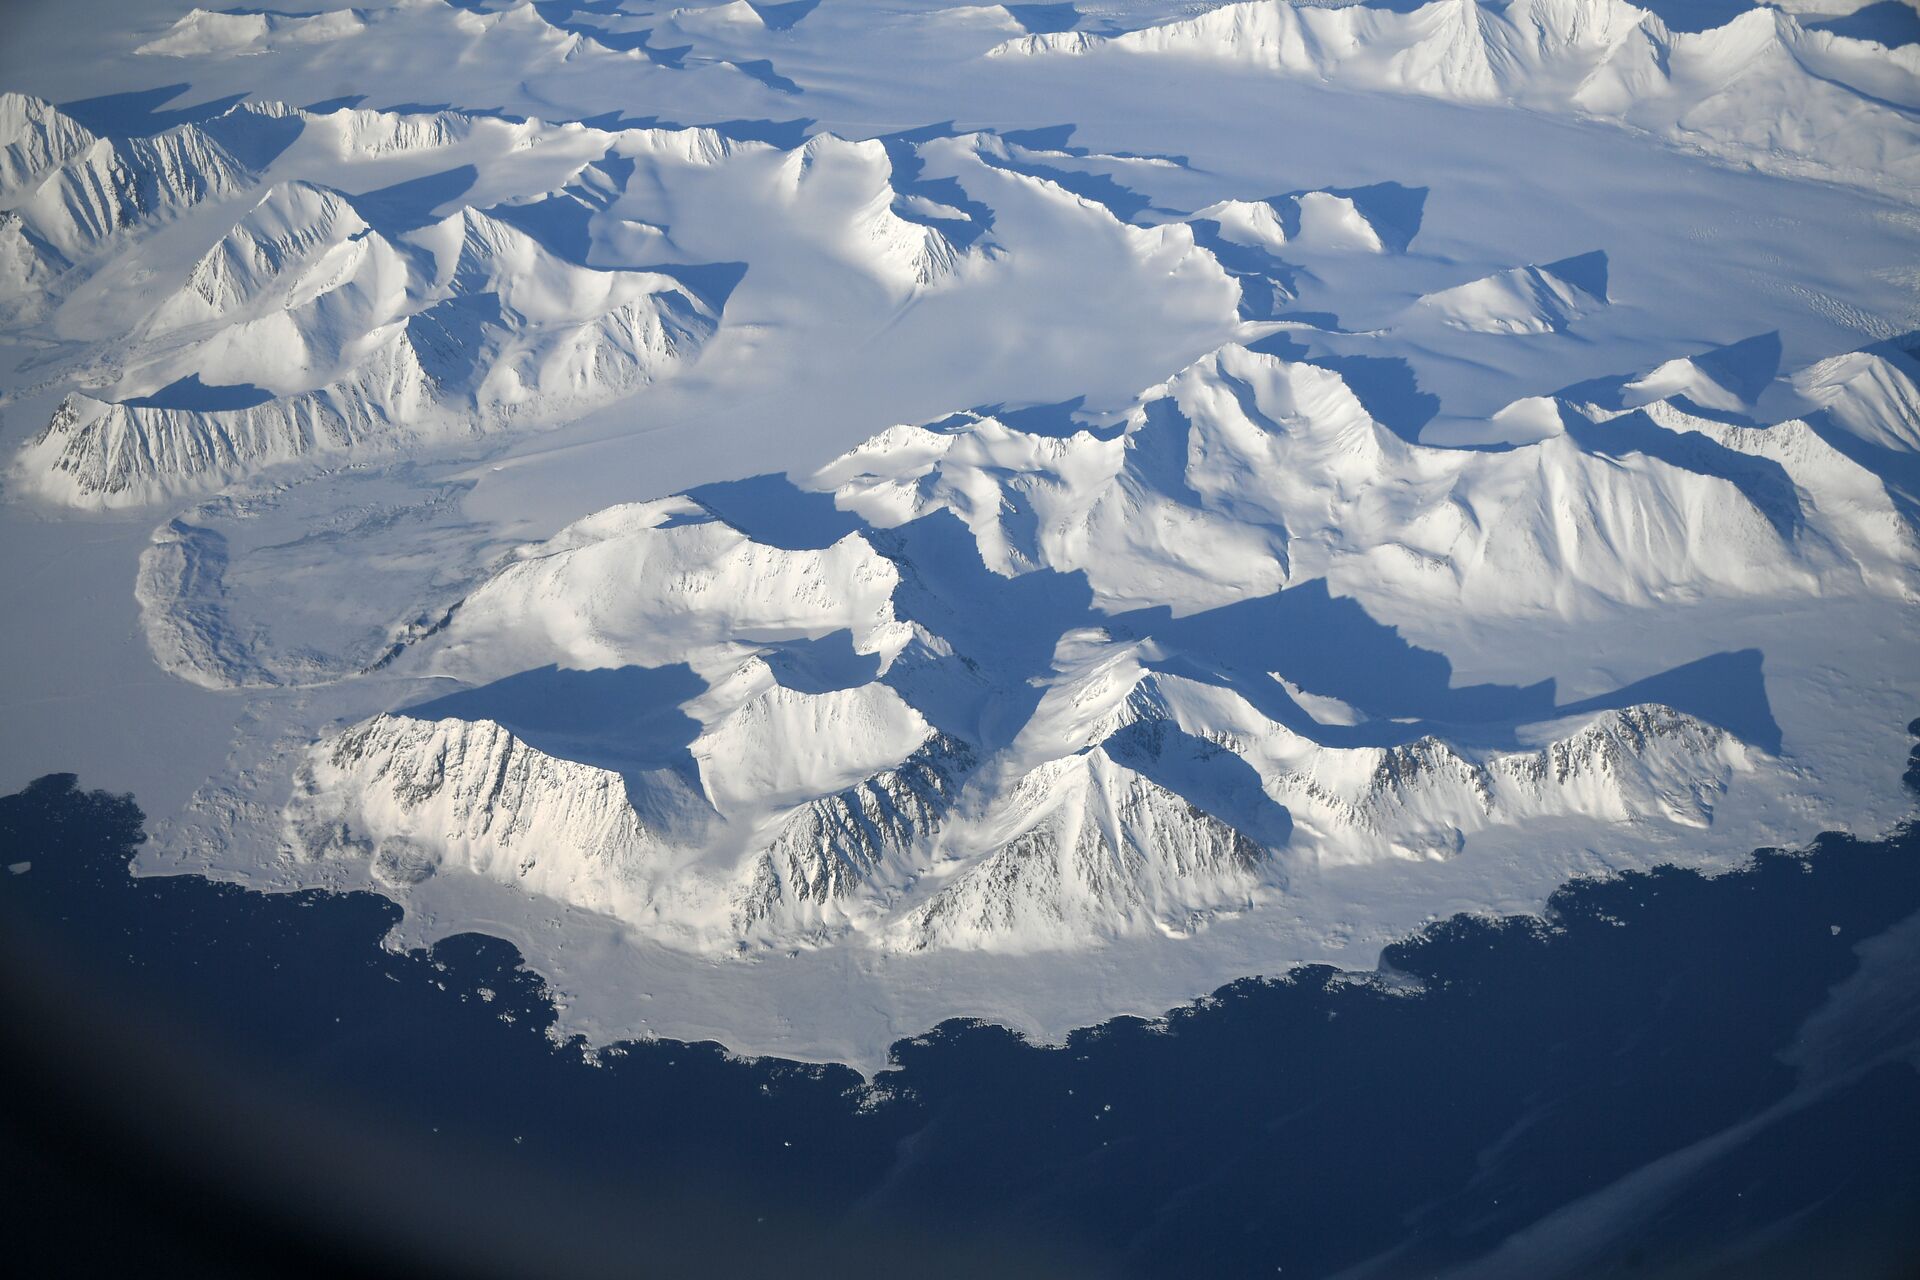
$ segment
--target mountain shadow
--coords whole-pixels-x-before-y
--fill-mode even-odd
[[[493,721],[538,752],[619,773],[628,783],[629,797],[638,804],[650,801],[644,781],[670,774],[682,781],[676,792],[698,786],[698,768],[689,749],[701,728],[680,706],[707,690],[708,685],[683,662],[655,668],[633,666],[585,670],[543,667],[408,706],[398,714],[426,720]]]

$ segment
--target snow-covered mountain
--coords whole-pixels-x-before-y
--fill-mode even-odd
[[[776,219],[788,219],[840,268],[872,279],[898,305],[995,253],[963,212],[894,187],[892,158],[880,143],[819,134],[790,149],[735,140],[711,128],[599,131],[433,114],[240,108],[235,111],[297,128],[295,158],[262,175],[237,160],[209,127],[190,123],[145,139],[93,140],[52,106],[16,96],[18,170],[31,176],[0,228],[0,307],[17,322],[46,321],[57,331],[69,296],[98,308],[87,284],[100,255],[121,236],[147,239],[202,204],[219,203],[235,216],[184,271],[178,287],[154,297],[97,360],[114,385],[72,391],[14,462],[19,487],[65,505],[143,505],[237,481],[272,465],[327,455],[365,456],[564,420],[629,394],[693,359],[714,333],[725,298],[725,270],[686,262],[662,228],[628,212],[664,182],[710,182],[723,169]],[[554,188],[513,192],[487,209],[432,194],[354,193],[306,177],[272,178],[280,168],[377,166],[415,157],[459,158],[480,146],[522,155],[539,146],[583,153]],[[125,325],[124,306],[102,322]],[[666,273],[634,264],[655,257]]]
[[[325,796],[330,788],[352,787],[352,819],[324,806],[293,805],[293,835],[306,852],[378,856],[383,850],[404,853],[418,878],[452,862],[469,871],[523,884],[527,889],[596,909],[629,913],[648,898],[651,856],[659,844],[628,806],[619,774],[542,754],[490,721],[420,721],[382,716],[343,735],[316,756],[296,785]],[[564,847],[551,842],[560,829],[568,836]]]
[[[744,937],[771,941],[796,935],[826,938],[831,927],[852,918],[847,901],[857,899],[868,884],[911,873],[914,855],[937,836],[975,759],[972,749],[961,741],[935,732],[900,763],[839,792],[810,801],[782,822],[772,842],[751,860],[732,892],[730,925]]]
[[[1758,429],[1711,422],[1670,407],[1591,423],[1500,453],[1427,448],[1404,441],[1374,421],[1336,371],[1229,346],[1149,392],[1117,431],[1035,436],[989,416],[930,428],[894,427],[821,471],[840,505],[885,528],[949,510],[969,528],[987,565],[997,573],[1083,572],[1102,608],[1212,609],[1319,575],[1493,614],[1579,611],[1603,603],[1637,604],[1701,592],[1811,591],[1840,574],[1904,593],[1910,588],[1914,538],[1883,483],[1795,420]]]
[[[392,245],[355,232],[330,244],[347,262],[322,260],[296,278],[251,279],[276,266],[299,267],[300,244],[322,234],[316,227],[277,242],[231,235],[202,259],[184,292],[216,309],[275,288],[283,308],[226,325],[200,342],[192,357],[204,366],[285,378],[296,387],[318,369],[331,376],[324,384],[279,395],[245,382],[236,396],[191,389],[177,404],[158,396],[114,402],[72,393],[21,453],[16,471],[39,492],[74,505],[136,505],[239,477],[276,463],[470,436],[523,417],[536,421],[592,407],[665,374],[696,352],[718,323],[713,306],[669,277],[646,272],[604,272],[558,264],[520,233],[471,210],[433,229],[450,267],[438,280],[404,282],[404,257]],[[167,321],[193,305],[181,296],[165,308]],[[410,312],[406,302],[424,296],[436,299]]]
[[[755,541],[685,497],[609,509],[576,523],[544,543],[531,546],[459,605],[458,615],[435,643],[441,669],[468,679],[493,678],[537,664],[543,655],[577,667],[655,666],[716,652],[724,663],[737,646],[846,632],[858,654],[899,648],[907,638],[890,605],[899,570],[857,532],[823,548],[792,550]]]
[[[733,831],[772,831],[703,847],[642,821],[621,773],[543,753],[494,722],[381,716],[323,742],[310,755],[286,819],[290,842],[302,857],[371,857],[398,840],[425,866],[462,869],[632,922],[668,944],[729,951],[743,941],[773,947],[828,944],[851,932],[890,948],[1023,951],[1071,948],[1142,931],[1192,933],[1217,914],[1285,901],[1284,857],[1123,759],[1154,771],[1163,761],[1129,734],[1038,764],[992,790],[970,772],[977,748],[938,733],[880,772],[765,821],[735,823]],[[1462,856],[1472,832],[1542,816],[1707,826],[1715,799],[1736,778],[1764,767],[1763,758],[1722,732],[1661,706],[1612,711],[1538,750],[1472,759],[1431,738],[1391,749],[1320,750],[1270,723],[1262,740],[1221,730],[1211,755],[1245,771],[1249,759],[1269,762],[1260,786],[1318,827],[1314,845],[1349,858]],[[1206,704],[1204,689],[1184,711]]]
[[[1612,120],[1715,155],[1771,167],[1822,173],[1869,185],[1889,184],[1911,193],[1920,178],[1913,109],[1920,104],[1920,64],[1911,47],[1892,52],[1874,42],[1804,27],[1795,15],[1770,7],[1749,8],[1718,29],[1676,33],[1655,13],[1622,0],[1436,0],[1406,12],[1366,5],[1324,6],[1281,0],[1246,0],[1183,19],[1108,36],[1080,30],[1017,37],[991,50],[998,57],[1106,54],[1215,60],[1379,92],[1409,93],[1468,103],[1510,103]]]
[[[1103,937],[1144,930],[1193,931],[1217,911],[1250,908],[1261,877],[1262,850],[1241,833],[1167,789],[1114,762],[1104,750],[1098,748],[1042,766],[1023,776],[996,819],[1014,832],[999,837],[969,866],[895,924],[888,943],[909,950],[955,947],[1026,951],[1081,946]]]
[[[475,435],[511,422],[540,422],[583,411],[667,374],[696,353],[718,324],[719,302],[659,272],[571,263],[501,216],[467,207],[418,227],[381,230],[352,195],[304,179],[255,186],[250,206],[139,321],[116,359],[122,377],[160,389],[148,395],[70,394],[15,462],[23,487],[74,505],[129,505],[196,491],[309,455],[361,453]],[[190,126],[124,144],[98,142],[47,177],[18,207],[13,234],[60,252],[42,279],[122,232],[139,230],[202,201],[235,196],[255,179],[201,128]],[[410,136],[349,126],[349,146],[371,150],[445,146],[456,140],[431,118]]]
[[[76,264],[96,256],[131,228],[167,223],[202,203],[224,201],[244,191],[255,178],[251,170],[210,132],[191,124],[146,137],[98,138],[49,103],[20,93],[0,96],[0,135],[7,139],[0,166],[0,321],[15,325],[44,318],[48,297]]]
[[[136,53],[180,57],[215,54],[235,57],[263,53],[286,47],[330,41],[358,34],[366,29],[365,16],[351,9],[305,15],[256,11],[240,12],[195,9],[177,21],[165,34],[138,47]]]
[[[1217,202],[1194,212],[1190,220],[1216,223],[1222,236],[1233,243],[1281,254],[1288,250],[1381,253],[1405,251],[1417,230],[1417,219],[1398,218],[1366,198],[1367,193],[1320,190],[1297,192],[1265,200],[1230,200]]]
[[[1847,19],[1809,3],[1650,11],[1621,0],[914,6],[383,1],[313,13],[108,0],[92,57],[21,58],[0,106],[0,447],[6,454],[4,592],[23,622],[0,670],[0,757],[29,777],[47,751],[157,797],[154,863],[289,887],[376,888],[408,908],[396,946],[475,926],[502,931],[565,996],[564,1027],[594,1039],[654,1031],[807,1056],[868,1055],[949,1015],[991,1016],[1045,1035],[1302,960],[1361,965],[1436,913],[1538,910],[1568,877],[1672,861],[1704,867],[1831,828],[1896,822],[1907,804],[1885,746],[1920,690],[1906,651],[1919,606],[1920,50],[1879,14]]]
[[[1586,314],[1606,304],[1603,265],[1597,274],[1578,271],[1575,262],[1521,266],[1422,296],[1414,307],[1459,330],[1500,334],[1541,334],[1562,332]]]
[[[394,245],[373,231],[344,194],[297,180],[272,186],[251,210],[197,261],[184,287],[159,308],[147,324],[160,330],[225,319],[237,313],[264,314],[289,310],[340,290],[340,282],[355,276],[368,256],[398,257]],[[405,288],[403,279],[387,286]]]
[[[1564,406],[1568,429],[1527,446],[1492,452],[1421,448],[1379,427],[1334,370],[1230,345],[1148,391],[1110,428],[1040,435],[978,413],[881,433],[812,480],[865,527],[808,550],[767,545],[688,498],[612,509],[524,551],[401,656],[397,670],[457,676],[476,694],[534,668],[687,673],[673,695],[685,745],[616,774],[586,763],[618,754],[611,742],[551,739],[558,761],[497,723],[379,717],[315,746],[289,828],[369,850],[394,837],[422,844],[433,856],[624,918],[670,945],[723,950],[864,940],[883,949],[1017,952],[1080,947],[1106,937],[1193,933],[1219,917],[1283,904],[1296,860],[1470,859],[1480,833],[1544,821],[1705,830],[1724,795],[1781,768],[1768,746],[1671,707],[1628,698],[1473,715],[1474,724],[1418,723],[1345,702],[1309,670],[1304,689],[1233,621],[1250,604],[1355,584],[1485,616],[1592,615],[1667,598],[1813,595],[1841,583],[1907,598],[1920,547],[1883,483],[1801,422],[1732,427],[1663,403],[1615,413]],[[973,579],[1084,578],[1087,603],[1037,612]],[[505,762],[551,790],[538,801],[474,799]],[[651,792],[694,788],[698,813]]]
[[[856,261],[872,262],[895,287],[905,290],[937,283],[959,269],[963,254],[933,221],[908,216],[916,212],[891,185],[892,165],[884,147],[876,140],[852,142],[829,135],[817,135],[790,154],[782,164],[781,182],[795,199],[804,199],[810,188],[835,188],[849,192],[856,203],[843,233],[845,250]]]
[[[14,206],[24,228],[34,233],[71,262],[94,252],[111,237],[150,220],[170,218],[198,204],[233,197],[253,181],[253,173],[208,131],[195,126],[185,126],[149,137],[97,139],[51,169]]]
[[[1793,385],[1835,421],[1858,438],[1895,453],[1920,453],[1920,360],[1906,350],[1890,345],[1881,349],[1845,353],[1820,362],[1796,375]]]
[[[0,196],[10,196],[13,192],[30,185],[54,169],[90,150],[98,140],[92,133],[44,100],[16,92],[0,93],[0,159]]]

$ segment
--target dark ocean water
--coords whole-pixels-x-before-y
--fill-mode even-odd
[[[894,1047],[894,1067],[868,1086],[850,1069],[731,1059],[714,1045],[631,1043],[597,1058],[549,1039],[553,1009],[509,943],[464,935],[423,954],[379,949],[397,909],[370,894],[265,896],[191,877],[131,879],[125,867],[144,834],[136,804],[53,774],[0,801],[0,864],[31,864],[0,879],[7,1247],[21,1274],[171,1273],[640,1274],[1432,1276],[1478,1262],[1481,1274],[1525,1276],[1892,1276],[1916,1274],[1920,1233],[1920,836],[1911,825],[1880,842],[1832,836],[1713,880],[1676,869],[1566,887],[1544,920],[1453,918],[1389,950],[1390,982],[1314,968],[1231,985],[1156,1024],[1123,1018],[1040,1049],[993,1025],[953,1021]]]

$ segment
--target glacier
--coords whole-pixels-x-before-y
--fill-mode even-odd
[[[262,11],[88,0],[94,31],[27,17],[0,63],[0,565],[14,617],[0,683],[7,768],[24,780],[60,753],[162,817],[140,871],[203,873],[272,890],[372,888],[405,907],[396,948],[475,928],[511,939],[553,988],[569,1033],[716,1038],[735,1050],[877,1066],[893,1039],[964,1014],[1044,1037],[1310,960],[1370,968],[1383,945],[1439,915],[1536,910],[1567,879],[1672,863],[1712,869],[1835,826],[1876,834],[1910,811],[1896,764],[1920,689],[1912,655],[1920,587],[1920,50],[1849,33],[1850,0],[1743,6],[1715,26],[1625,0],[1435,0],[1427,4],[1105,1],[1042,22],[1022,7],[831,3],[803,10],[428,0]]]

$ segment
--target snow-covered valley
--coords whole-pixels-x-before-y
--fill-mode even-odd
[[[893,1040],[960,1014],[1046,1036],[1309,960],[1367,968],[1394,937],[1451,911],[1534,911],[1568,878],[1668,863],[1717,868],[1835,827],[1878,833],[1908,811],[1895,745],[1920,698],[1920,41],[1847,34],[1846,7],[1751,8],[1707,30],[1615,0],[1051,7],[448,4],[216,12],[88,0],[122,25],[110,55],[38,67],[0,57],[0,400],[5,591],[26,622],[0,687],[11,775],[80,766],[164,801],[147,871],[196,870],[267,889],[373,887],[407,909],[395,946],[474,929],[510,937],[560,994],[565,1025],[601,1041],[643,1032],[873,1066]]]

